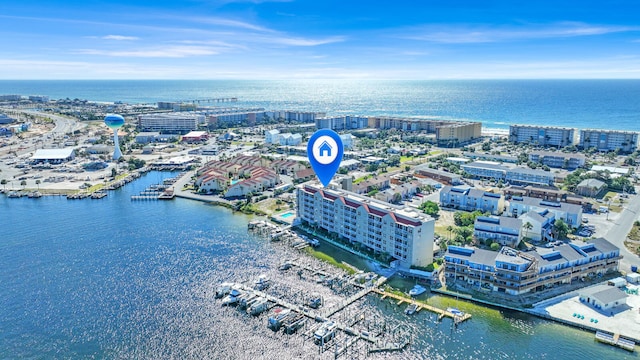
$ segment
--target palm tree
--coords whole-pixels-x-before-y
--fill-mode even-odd
[[[448,231],[450,235],[449,237],[449,241],[451,241],[452,232],[454,228],[452,228],[454,227],[450,225],[448,226],[447,226],[446,230]]]
[[[2,179],[1,181],[0,179],[0,184],[3,185],[5,191],[6,191],[6,187],[7,181],[6,179]]]
[[[23,189],[25,188],[27,183],[26,180],[22,180],[20,184],[23,188]]]
[[[607,213],[606,220],[608,220],[610,208],[611,197],[607,195],[608,196],[605,196],[603,200],[607,203]]]
[[[526,231],[525,233],[525,237],[528,238],[528,234],[529,230],[530,230],[534,227],[533,226],[530,222],[527,221],[523,226]]]
[[[37,186],[39,192],[39,186],[41,182],[38,178],[35,182],[35,183]]]

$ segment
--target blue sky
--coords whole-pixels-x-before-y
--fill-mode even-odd
[[[0,79],[305,79],[309,78],[404,79],[623,78],[640,78],[640,5],[637,1],[573,1],[411,0],[378,1],[320,0],[218,0],[154,1],[118,0],[50,1],[21,0],[3,1],[0,7]]]

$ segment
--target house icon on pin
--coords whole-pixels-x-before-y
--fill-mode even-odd
[[[326,142],[328,141],[323,141],[323,142],[319,147],[319,153],[321,157],[326,157],[324,156],[331,157],[331,155],[332,147]]]

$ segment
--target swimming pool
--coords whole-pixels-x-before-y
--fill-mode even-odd
[[[295,215],[293,214],[295,213],[290,212],[286,212],[288,213],[285,213],[279,216],[284,219],[288,218]]]

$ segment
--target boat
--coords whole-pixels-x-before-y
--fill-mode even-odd
[[[38,198],[42,197],[42,193],[41,193],[38,191],[32,191],[34,192],[30,192],[27,194],[28,198]]]
[[[216,290],[215,297],[216,298],[221,298],[228,294],[231,290],[233,285],[233,283],[230,283],[226,282],[221,284],[220,285]]]
[[[259,276],[258,280],[256,280],[255,284],[255,288],[258,290],[263,290],[269,287],[271,283],[267,275],[263,274]]]
[[[308,301],[307,305],[310,307],[314,309],[318,309],[323,304],[323,300],[321,296],[316,293],[317,294],[313,294],[311,298]]]
[[[452,314],[457,317],[460,317],[465,315],[465,313],[456,308],[450,307],[448,307],[446,311]]]
[[[413,303],[408,305],[404,312],[405,312],[406,315],[412,315],[415,313],[416,313],[418,307],[417,304]]]
[[[328,320],[321,325],[314,333],[314,342],[317,344],[324,344],[332,339],[335,335],[335,331],[337,328],[337,324],[333,321]]]
[[[293,265],[289,262],[283,262],[279,267],[278,269],[282,271],[284,271],[289,270],[292,266]]]
[[[268,310],[269,305],[269,301],[267,299],[261,298],[257,301],[252,304],[246,311],[248,314],[256,316],[265,311]]]
[[[295,316],[295,313],[292,313],[290,309],[276,308],[273,312],[273,314],[269,317],[268,322],[268,327],[275,331],[279,330],[285,321],[291,316]]]
[[[240,308],[245,309],[251,305],[252,300],[257,299],[258,299],[258,295],[252,292],[248,292],[239,300],[238,305]]]
[[[10,198],[18,198],[22,197],[22,193],[17,191],[10,191],[7,196]]]
[[[424,287],[418,284],[417,284],[410,290],[409,291],[409,295],[412,296],[417,296],[422,294],[428,290]]]
[[[285,330],[284,330],[286,334],[291,334],[295,333],[298,329],[302,328],[306,323],[306,318],[303,314],[298,314],[293,317],[288,319],[288,320],[284,325]]]
[[[237,304],[242,293],[240,290],[234,288],[234,289],[231,290],[227,296],[223,298],[222,305],[224,306],[228,306]]]

